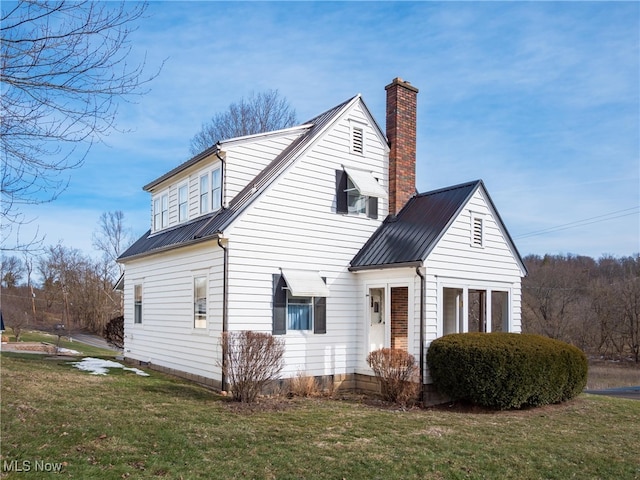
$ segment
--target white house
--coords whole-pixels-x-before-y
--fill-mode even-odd
[[[222,387],[220,335],[223,331],[249,330],[270,332],[286,339],[285,378],[301,373],[316,376],[343,388],[364,388],[372,377],[366,359],[368,352],[382,347],[405,348],[420,360],[423,384],[430,384],[424,353],[433,339],[453,331],[520,331],[521,279],[527,271],[482,181],[475,181],[420,194],[415,192],[416,104],[418,89],[396,77],[387,88],[386,137],[358,95],[297,127],[222,141],[143,187],[151,194],[151,228],[118,259],[125,265],[125,357],[217,387]]]

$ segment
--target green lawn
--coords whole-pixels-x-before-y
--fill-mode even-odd
[[[204,388],[151,371],[150,378],[116,370],[106,376],[96,376],[74,369],[67,361],[47,360],[39,356],[3,354],[1,358],[2,385],[1,410],[2,467],[6,478],[40,478],[114,479],[131,478],[207,479],[265,478],[270,479],[482,479],[640,479],[639,433],[640,429],[640,401],[583,395],[570,403],[523,411],[494,412],[433,409],[404,411],[364,402],[355,396],[348,400],[320,399],[284,399],[245,409]],[[35,469],[62,462],[62,474],[35,473]],[[30,474],[14,471],[23,466],[30,468]]]

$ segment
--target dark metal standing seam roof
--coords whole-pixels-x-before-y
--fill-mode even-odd
[[[358,96],[356,96],[302,124],[313,124],[306,132],[295,140],[286,148],[241,191],[229,202],[229,206],[211,214],[200,217],[194,220],[154,234],[149,230],[141,237],[118,258],[119,261],[129,259],[163,251],[215,238],[234,221],[236,217],[258,197],[278,176],[316,136],[330,122],[350,103]],[[200,154],[168,173],[184,169],[185,163],[192,165],[206,156]],[[164,174],[160,179],[166,179],[168,174]]]
[[[482,180],[475,181],[420,194],[411,198],[395,217],[389,215],[351,262],[350,270],[354,271],[367,269],[405,266],[420,266],[445,231],[482,182]]]

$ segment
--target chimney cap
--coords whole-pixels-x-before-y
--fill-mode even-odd
[[[395,77],[390,84],[385,87],[385,91],[391,88],[396,85],[401,86],[417,93],[419,92],[418,88],[410,84],[410,82],[404,80],[400,77]]]

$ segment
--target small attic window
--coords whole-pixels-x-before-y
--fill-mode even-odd
[[[483,218],[480,216],[472,213],[471,218],[471,245],[474,247],[484,247],[484,229]]]
[[[364,150],[363,140],[363,128],[354,126],[352,129],[352,153],[362,155]]]

